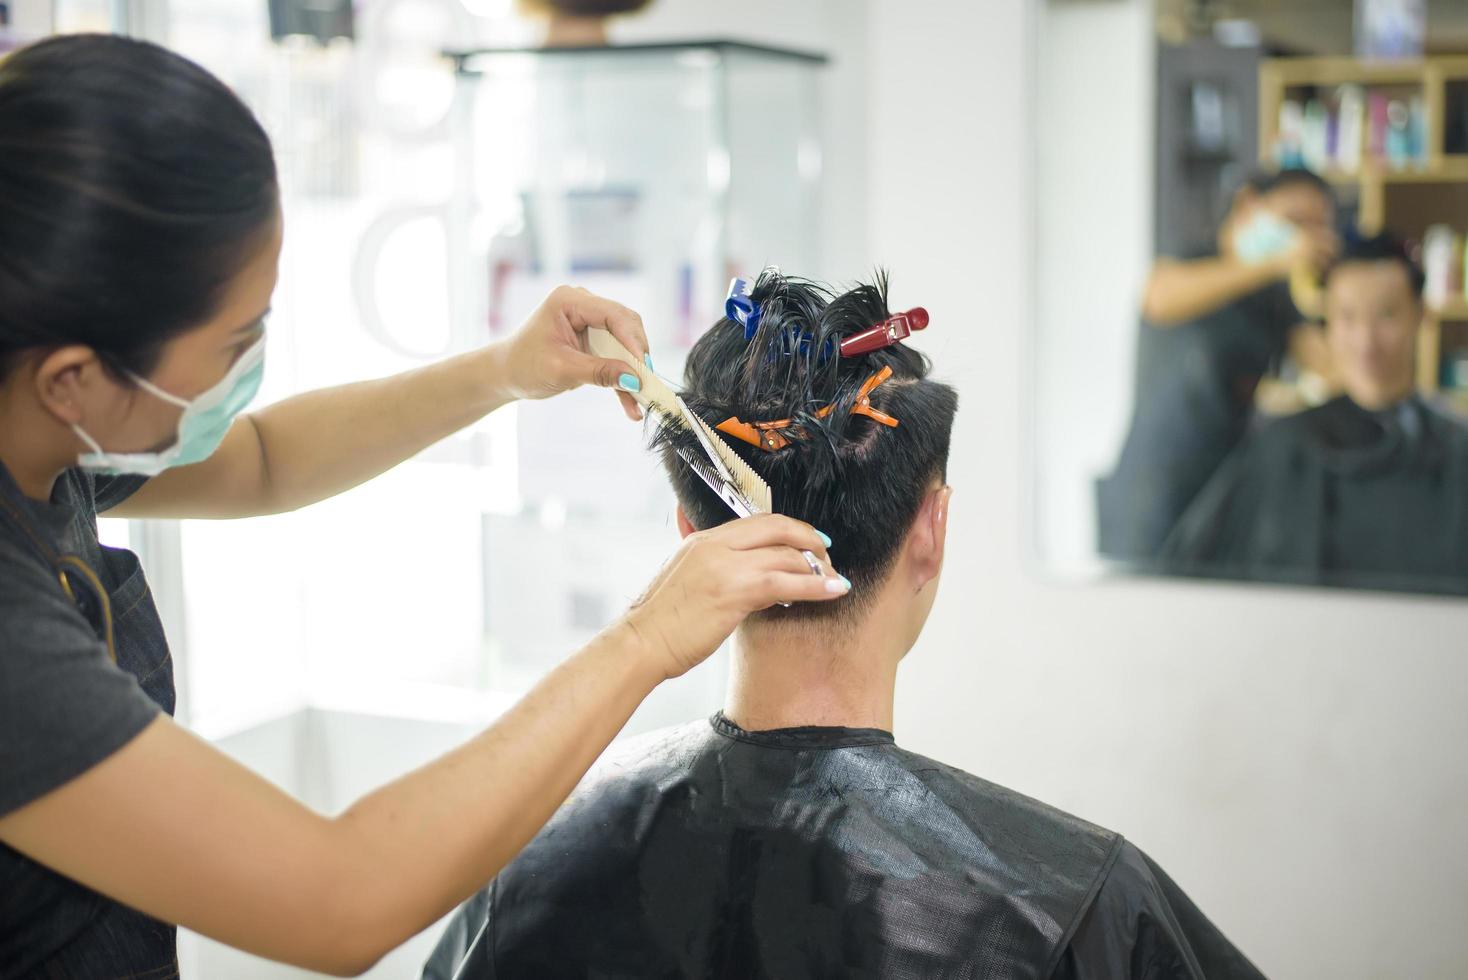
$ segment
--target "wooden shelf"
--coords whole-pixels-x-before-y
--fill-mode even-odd
[[[1398,61],[1373,61],[1345,57],[1323,58],[1279,58],[1262,61],[1259,72],[1259,147],[1262,164],[1269,166],[1274,154],[1280,110],[1290,90],[1309,86],[1323,88],[1352,84],[1367,88],[1419,88],[1427,118],[1426,166],[1392,170],[1373,157],[1364,159],[1358,172],[1333,171],[1321,175],[1335,187],[1358,187],[1357,225],[1369,234],[1421,215],[1423,197],[1441,196],[1461,203],[1468,184],[1468,154],[1445,153],[1444,135],[1450,85],[1468,78],[1468,56],[1453,55]],[[1426,318],[1419,340],[1417,373],[1420,387],[1429,393],[1438,390],[1442,355],[1442,324],[1468,322],[1468,299],[1456,298]],[[1441,216],[1462,231],[1462,214]],[[1453,398],[1468,398],[1468,392],[1455,392]],[[1439,190],[1431,185],[1448,185]]]
[[[1401,170],[1393,170],[1375,162],[1359,170],[1351,171],[1332,169],[1323,172],[1319,175],[1335,186],[1353,186],[1369,181],[1392,184],[1454,183],[1468,182],[1468,155],[1446,155],[1439,164],[1422,167],[1411,166]]]
[[[1318,86],[1332,86],[1346,84],[1379,85],[1410,85],[1424,83],[1429,61],[1417,59],[1396,61],[1367,61],[1349,57],[1323,57],[1319,58],[1288,58],[1268,59],[1262,63],[1261,71],[1270,76],[1270,80],[1287,87]]]
[[[1468,79],[1468,55],[1448,55],[1431,58],[1432,62],[1446,79],[1457,81],[1458,80]]]
[[[1363,176],[1362,171],[1348,171],[1335,168],[1331,168],[1318,174],[1332,185],[1344,187],[1357,186],[1362,182]]]
[[[1468,298],[1449,299],[1443,306],[1432,307],[1432,311],[1439,320],[1468,321]]]
[[[1291,57],[1268,59],[1262,62],[1261,73],[1265,79],[1288,88],[1315,86],[1322,87],[1355,84],[1366,86],[1404,86],[1422,84],[1435,79],[1456,80],[1468,79],[1468,55],[1441,55],[1415,59],[1393,60],[1364,60],[1351,57]]]
[[[1436,183],[1454,183],[1468,181],[1468,158],[1455,155],[1443,157],[1441,163],[1421,168],[1409,168],[1402,170],[1383,169],[1376,173],[1377,178],[1388,184]]]

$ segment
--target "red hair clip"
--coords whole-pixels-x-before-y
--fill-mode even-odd
[[[771,422],[746,423],[732,417],[714,427],[718,430],[768,452],[777,452],[791,443],[781,430],[789,428],[793,423],[790,418]],[[889,427],[895,427],[900,424],[898,420],[872,407],[869,400],[872,392],[892,376],[892,368],[887,365],[867,379],[859,390],[857,400],[851,410],[851,414],[864,416]],[[828,405],[815,413],[816,417],[824,419],[832,413],[835,405]]]
[[[851,335],[840,343],[841,357],[852,357],[889,347],[909,337],[913,331],[920,331],[929,325],[929,316],[924,307],[915,307],[905,312],[896,314],[861,332]]]

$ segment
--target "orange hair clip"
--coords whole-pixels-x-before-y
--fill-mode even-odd
[[[718,430],[768,452],[776,452],[788,446],[791,441],[780,431],[793,425],[791,418],[769,422],[746,423],[732,417],[714,427]],[[891,377],[892,369],[887,365],[867,379],[859,390],[857,400],[851,410],[851,414],[865,416],[880,424],[895,428],[900,424],[898,420],[872,407],[869,400],[872,392]],[[826,418],[834,409],[834,405],[828,405],[815,413],[817,418]]]

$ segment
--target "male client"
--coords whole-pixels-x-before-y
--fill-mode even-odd
[[[686,403],[711,424],[730,422],[730,442],[772,486],[777,509],[809,521],[831,535],[831,561],[853,581],[851,595],[834,604],[771,609],[748,620],[737,635],[726,704],[714,717],[615,746],[527,850],[455,916],[424,974],[433,980],[521,977],[734,978],[1207,978],[1260,976],[1158,867],[1120,836],[992,783],[898,747],[891,732],[896,667],[920,634],[935,596],[943,561],[950,496],[944,477],[957,394],[929,377],[926,358],[900,343],[855,357],[839,356],[839,342],[889,317],[884,281],[835,296],[809,283],[765,273],[752,293],[760,319],[751,339],[742,325],[722,319],[694,346],[687,367]],[[665,426],[656,438],[680,503],[678,522],[685,535],[733,516],[675,453],[696,446],[688,432]]]
[[[1416,344],[1424,312],[1421,298],[1423,275],[1397,239],[1384,235],[1352,240],[1326,275],[1326,342],[1346,393],[1320,407],[1274,422],[1250,436],[1198,497],[1175,530],[1164,551],[1165,564],[1175,571],[1303,583],[1468,593],[1468,426],[1427,404],[1415,389]]]

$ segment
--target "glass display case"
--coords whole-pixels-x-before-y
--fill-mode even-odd
[[[287,42],[249,53],[243,24],[211,20],[210,7],[183,0],[172,11],[173,45],[218,71],[254,105],[276,142],[285,200],[286,246],[270,332],[266,398],[412,368],[510,334],[557,283],[572,283],[618,300],[642,313],[661,374],[677,379],[690,344],[720,316],[729,277],[773,264],[795,270],[817,268],[820,56],[721,42],[572,50],[480,50],[441,57],[405,40],[382,9],[362,20],[356,43]],[[672,496],[639,426],[628,423],[610,392],[589,390],[505,408],[357,490],[298,514],[238,523],[186,522],[179,537],[192,724],[209,734],[237,730],[297,706],[430,718],[484,719],[625,609],[677,544]],[[716,706],[723,670],[717,662],[653,698],[638,727],[686,719]],[[250,596],[250,616],[238,615],[240,595]],[[447,14],[439,37],[459,29]]]
[[[720,316],[729,277],[775,264],[798,270],[816,267],[819,172],[817,57],[745,45],[716,42],[584,50],[466,52],[455,55],[458,90],[452,127],[457,177],[441,215],[447,253],[468,260],[447,270],[453,320],[463,332],[456,345],[472,345],[514,328],[553,285],[570,281],[619,300],[642,313],[660,372],[677,379],[689,346]],[[550,402],[509,409],[515,423],[500,430],[514,472],[505,471],[507,508],[487,513],[484,526],[486,633],[499,682],[514,686],[522,671],[536,672],[586,639],[620,609],[676,542],[667,481],[604,392],[582,391]],[[369,301],[364,321],[383,331],[385,342],[413,346],[412,321],[374,317]],[[542,617],[522,615],[533,602],[546,611]],[[521,568],[498,557],[524,555]],[[379,229],[407,219],[388,214]]]

